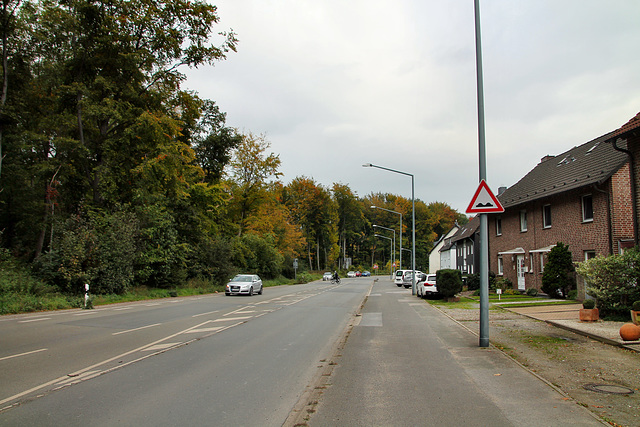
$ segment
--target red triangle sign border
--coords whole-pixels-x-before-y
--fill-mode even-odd
[[[504,212],[504,208],[490,189],[488,185],[484,179],[482,179],[468,207],[467,208],[466,213],[499,213]],[[487,192],[493,202],[493,206],[480,207],[476,206],[478,197],[483,189]]]

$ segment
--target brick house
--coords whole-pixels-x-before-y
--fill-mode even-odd
[[[633,213],[635,234],[634,238],[636,247],[640,245],[639,231],[640,217],[640,112],[638,114],[613,133],[609,138],[607,142],[612,144],[617,150],[622,150],[629,156],[630,166],[631,182],[632,206],[635,208]],[[628,151],[621,147],[626,140],[626,146]]]
[[[634,233],[628,156],[614,148],[612,144],[605,142],[613,136],[612,132],[555,156],[544,156],[536,167],[513,186],[499,191],[498,198],[505,209],[502,214],[489,214],[489,267],[491,271],[510,280],[515,288],[522,291],[531,288],[540,289],[546,255],[558,241],[569,246],[574,262],[580,262],[600,254],[605,255],[617,253],[633,244]],[[584,286],[579,279],[578,288],[579,298],[584,298]]]

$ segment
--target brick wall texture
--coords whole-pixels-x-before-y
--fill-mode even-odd
[[[533,288],[540,289],[542,274],[540,253],[534,251],[561,242],[569,246],[574,262],[584,261],[586,252],[605,255],[618,253],[621,242],[633,240],[633,223],[631,190],[629,176],[629,168],[628,164],[616,172],[611,178],[599,186],[594,185],[509,208],[504,213],[489,215],[489,251],[490,271],[498,273],[498,253],[520,248],[524,249],[524,262],[529,271],[524,274],[525,289]],[[513,283],[514,289],[518,289],[518,283],[516,263],[517,255],[503,254],[503,276]],[[591,195],[593,203],[593,221],[583,221],[582,202],[584,195]],[[551,227],[543,227],[543,207],[549,204],[551,212]],[[527,214],[527,231],[520,231],[520,213],[523,209]],[[502,235],[496,233],[496,217],[501,219]],[[545,257],[542,262],[547,262]]]

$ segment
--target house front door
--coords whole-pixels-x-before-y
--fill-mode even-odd
[[[517,258],[517,280],[518,290],[523,291],[525,290],[525,262],[524,255],[518,255]]]

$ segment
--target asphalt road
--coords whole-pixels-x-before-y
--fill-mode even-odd
[[[94,425],[198,425],[281,426],[308,386],[327,362],[336,344],[371,288],[372,280],[365,278],[343,279],[339,286],[320,281],[305,285],[265,288],[264,295],[249,297],[226,297],[222,294],[125,304],[89,310],[77,310],[1,317],[0,324],[0,425]]]
[[[388,279],[381,278],[374,285],[344,345],[332,357],[337,363],[331,375],[323,378],[324,382],[315,387],[316,393],[307,400],[312,403],[297,421],[303,420],[310,426],[519,426],[596,426],[604,424],[585,408],[565,396],[495,348],[480,348],[478,336],[422,300],[411,295],[411,290],[398,288]]]

